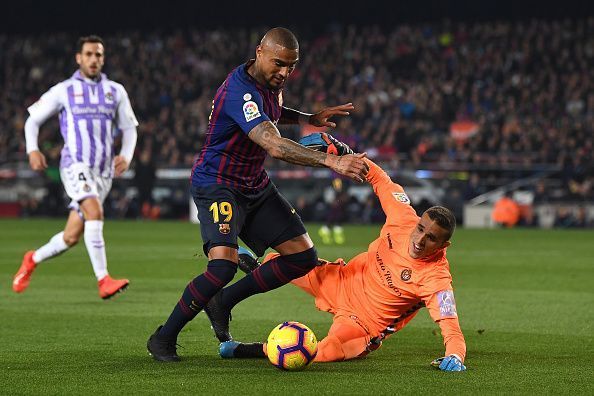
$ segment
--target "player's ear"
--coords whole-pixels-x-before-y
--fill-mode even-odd
[[[442,246],[442,248],[446,248],[450,246],[451,245],[451,241],[447,240],[449,241],[445,241]]]
[[[82,54],[79,52],[77,52],[75,57],[77,65],[81,65],[82,61]]]

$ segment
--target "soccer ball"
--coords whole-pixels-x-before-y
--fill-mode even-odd
[[[273,365],[280,369],[292,371],[303,370],[313,361],[317,353],[317,340],[313,331],[303,324],[295,321],[289,321],[281,324],[274,328],[268,337],[267,350],[268,358]]]

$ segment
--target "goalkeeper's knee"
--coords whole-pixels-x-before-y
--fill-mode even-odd
[[[343,350],[341,341],[334,335],[329,335],[318,343],[318,351],[315,360],[317,362],[326,362],[341,361],[345,359],[345,354]]]

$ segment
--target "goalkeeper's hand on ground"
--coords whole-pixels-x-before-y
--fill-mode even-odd
[[[346,144],[338,140],[328,133],[323,132],[321,133],[313,133],[301,138],[298,143],[311,149],[339,156],[353,153],[352,149]]]
[[[455,355],[449,355],[449,356],[438,358],[432,361],[431,364],[432,366],[444,371],[465,371],[466,368],[459,357]]]

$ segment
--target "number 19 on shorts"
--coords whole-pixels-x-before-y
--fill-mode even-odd
[[[225,217],[223,222],[228,222],[231,220],[233,213],[231,204],[226,201],[221,202],[213,202],[209,209],[210,212],[212,212],[213,220],[214,223],[219,223],[221,215]]]

